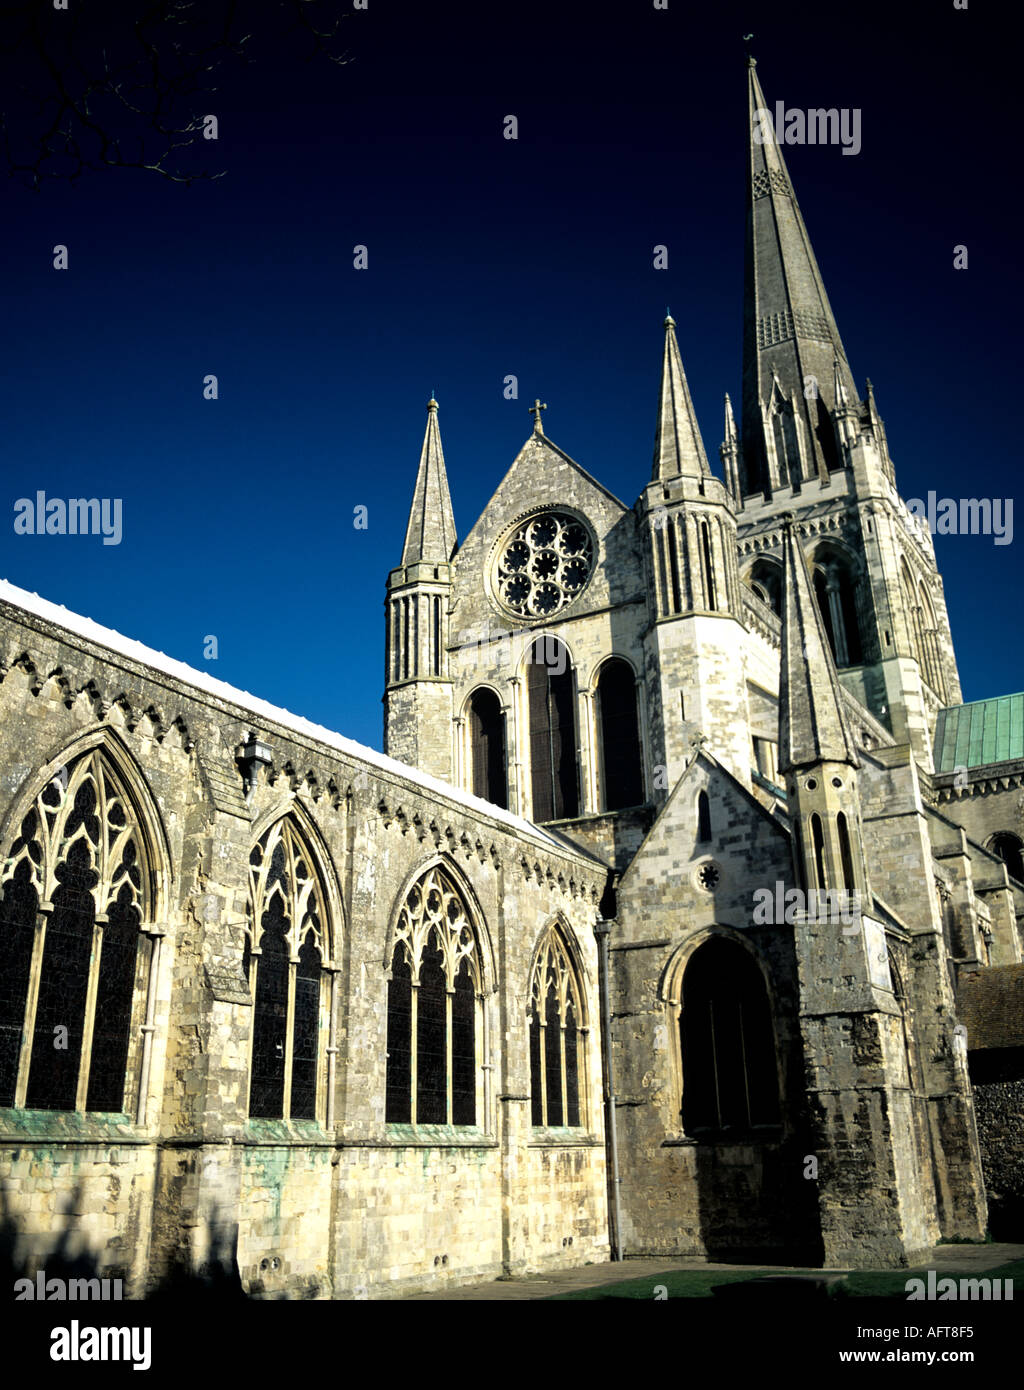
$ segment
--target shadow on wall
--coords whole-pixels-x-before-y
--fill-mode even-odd
[[[128,1288],[128,1268],[114,1263],[101,1264],[95,1252],[77,1248],[83,1239],[75,1216],[83,1197],[83,1185],[79,1182],[63,1203],[60,1228],[49,1235],[49,1248],[42,1252],[40,1236],[26,1237],[9,1205],[7,1193],[0,1189],[0,1300],[15,1299],[15,1281],[28,1278],[35,1284],[38,1271],[48,1279],[91,1281],[122,1279],[124,1289]],[[246,1301],[237,1266],[237,1225],[213,1220],[210,1231],[221,1236],[211,1240],[211,1257],[199,1272],[188,1268],[179,1258],[146,1296],[149,1302],[186,1302],[202,1300]]]
[[[709,1260],[739,1264],[766,1264],[800,1267],[820,1267],[824,1261],[824,1248],[819,1225],[815,1183],[802,1180],[803,1163],[791,1145],[775,1145],[707,1142],[697,1146],[697,1179],[701,1237]]]

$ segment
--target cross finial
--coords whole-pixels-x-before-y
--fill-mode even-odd
[[[544,433],[541,416],[541,412],[548,408],[546,404],[542,404],[537,397],[533,406],[529,407],[529,411],[534,417],[534,432],[544,435]]]

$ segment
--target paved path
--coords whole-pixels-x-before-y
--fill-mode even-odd
[[[630,1258],[623,1262],[593,1265],[512,1279],[501,1279],[459,1286],[449,1286],[445,1291],[407,1295],[400,1301],[519,1301],[544,1299],[562,1293],[614,1284],[627,1280],[650,1277],[653,1287],[659,1274],[684,1270],[747,1272],[776,1271],[786,1268],[778,1264],[758,1266],[715,1263],[696,1257]],[[917,1267],[961,1275],[977,1274],[1015,1260],[1024,1259],[1024,1244],[992,1244],[978,1245],[942,1245],[935,1247]],[[818,1275],[847,1271],[794,1268],[787,1273]]]

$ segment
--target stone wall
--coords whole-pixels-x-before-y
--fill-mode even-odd
[[[395,1291],[607,1257],[596,944],[591,929],[608,874],[604,865],[558,834],[538,830],[401,766],[103,631],[68,632],[50,613],[0,607],[0,854],[6,855],[27,808],[55,771],[90,749],[111,760],[139,810],[152,864],[152,1040],[148,1063],[130,1065],[123,1116],[0,1110],[0,1162],[6,1215],[16,1223],[28,1262],[42,1261],[64,1235],[88,1249],[108,1272],[123,1273],[135,1297],[172,1270],[200,1268],[237,1240],[237,1268],[248,1291],[270,1297],[384,1296]],[[480,944],[476,1127],[386,1125],[387,971],[396,916],[410,885],[432,864],[442,865],[458,888]],[[286,814],[299,824],[327,890],[316,1121],[250,1120],[246,1112],[253,1005],[242,970],[251,848],[260,836]],[[556,1134],[531,1129],[527,1000],[537,945],[554,922],[574,945],[585,1017],[579,1057],[584,1110],[581,1128]],[[270,748],[270,765],[238,764],[236,751],[254,731]]]

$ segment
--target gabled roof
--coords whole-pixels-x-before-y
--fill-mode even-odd
[[[481,527],[489,527],[495,507],[500,504],[502,494],[516,473],[523,468],[529,468],[531,481],[530,492],[538,495],[538,506],[555,499],[545,499],[540,490],[540,481],[544,476],[543,454],[547,453],[560,464],[565,463],[623,515],[632,510],[546,435],[535,430],[525,442],[492,494],[473,527],[461,543],[460,552],[466,549]]]

